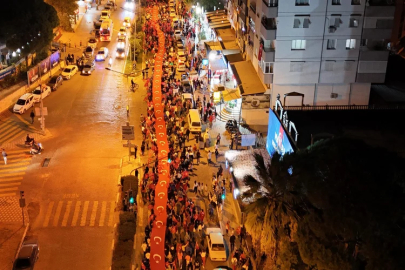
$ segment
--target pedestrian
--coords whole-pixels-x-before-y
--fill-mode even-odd
[[[235,235],[231,235],[230,240],[231,250],[231,254],[233,252],[236,238]]]
[[[7,152],[6,154],[4,147],[2,150],[2,154],[4,161],[5,165],[7,165]]]
[[[204,269],[205,267],[206,256],[208,249],[208,248],[207,246],[205,250],[203,249],[201,253],[202,262],[203,266]]]
[[[197,155],[196,153],[197,161],[197,165],[199,165],[201,156],[201,154],[199,150],[197,150]]]
[[[186,129],[187,142],[189,142],[190,129]]]
[[[144,80],[145,78],[145,69],[142,69],[142,74]]]
[[[232,270],[236,270],[237,264],[238,262],[238,258],[237,260],[236,256],[235,254],[232,258],[231,262],[232,264]]]
[[[196,195],[198,190],[198,185],[196,180],[193,187],[193,191]]]
[[[229,231],[230,225],[230,221],[228,220],[226,224],[226,234],[227,236]]]
[[[216,162],[218,162],[218,158],[219,154],[218,149],[215,149],[215,152]]]
[[[143,157],[145,150],[145,145],[146,144],[142,143],[141,148],[141,154]]]
[[[137,157],[137,151],[138,149],[136,144],[134,148],[134,152],[135,160]]]
[[[221,136],[219,132],[216,139],[216,145],[219,145],[220,144]]]
[[[212,154],[210,150],[209,151],[207,156],[208,164],[209,166],[211,163],[211,158]]]
[[[30,115],[32,122],[31,121],[32,125],[34,122],[35,114],[33,109],[30,114]]]

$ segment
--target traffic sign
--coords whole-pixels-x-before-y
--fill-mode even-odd
[[[131,126],[127,125],[129,126],[122,126],[122,140],[134,140],[134,126]]]

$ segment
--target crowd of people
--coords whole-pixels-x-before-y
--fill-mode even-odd
[[[186,195],[189,190],[202,197],[208,196],[210,200],[209,215],[213,216],[215,207],[223,202],[222,196],[226,191],[226,180],[223,176],[223,169],[220,165],[217,173],[213,175],[212,186],[195,181],[191,184],[190,177],[193,171],[193,166],[200,164],[201,154],[199,144],[202,134],[192,134],[187,126],[186,117],[190,109],[198,109],[203,121],[212,123],[215,119],[216,113],[213,103],[204,96],[202,100],[198,98],[195,102],[188,100],[182,100],[181,93],[189,91],[181,83],[181,79],[176,79],[176,64],[178,60],[175,51],[177,46],[172,22],[168,6],[163,3],[152,1],[146,8],[146,21],[143,27],[145,34],[145,52],[153,57],[147,61],[146,66],[153,77],[154,65],[153,60],[158,52],[158,35],[150,16],[153,5],[159,5],[159,25],[165,36],[165,53],[163,61],[163,73],[161,77],[162,105],[166,126],[167,139],[169,146],[169,152],[167,158],[170,162],[170,182],[168,186],[166,211],[167,217],[165,239],[165,267],[169,270],[177,269],[190,270],[203,269],[210,252],[205,238],[206,216],[205,211]],[[145,228],[145,238],[141,246],[143,252],[142,269],[150,270],[151,248],[151,235],[156,219],[154,208],[155,190],[158,183],[158,174],[159,162],[156,158],[154,163],[145,167],[144,174],[140,176],[143,199],[148,205],[149,216],[148,223]],[[147,116],[141,115],[142,133],[143,139],[141,149],[141,155],[150,155],[157,158],[159,152],[156,134],[155,121],[155,109],[153,103],[152,83],[150,78],[144,74],[146,90]],[[182,9],[177,12],[182,15],[178,27],[184,31],[191,31],[192,18],[183,5],[179,5]],[[241,268],[248,269],[246,255],[239,249],[234,249],[232,245],[232,262]],[[191,50],[186,53],[186,59],[191,67],[198,66],[198,57],[193,56]],[[241,228],[227,232],[231,239],[241,235]],[[204,82],[196,78],[193,82],[194,89],[202,89]],[[220,140],[220,134],[214,151],[218,156],[218,147]],[[190,34],[187,39],[192,39],[194,35]],[[195,139],[195,143],[190,144],[190,140]],[[208,161],[212,158],[209,152]]]

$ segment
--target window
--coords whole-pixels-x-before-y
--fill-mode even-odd
[[[335,61],[325,61],[325,71],[333,71],[333,66],[334,68]]]
[[[334,50],[336,49],[337,39],[328,39],[327,44],[327,49],[330,50]]]
[[[341,23],[341,18],[339,17],[335,17],[333,23],[334,21],[334,25],[337,29],[340,25]]]
[[[290,62],[290,72],[301,72],[303,71],[304,63],[306,62],[300,62],[294,61],[296,62]]]
[[[345,61],[344,64],[344,70],[347,71],[353,71],[355,63],[355,61]]]
[[[290,49],[295,50],[305,50],[306,44],[306,40],[292,40],[292,48]]]
[[[341,0],[332,0],[332,5],[341,5]]]
[[[361,0],[352,0],[351,3],[351,5],[361,5]]]
[[[273,74],[273,67],[274,63],[272,62],[267,62],[261,61],[260,65],[264,74]]]
[[[356,47],[356,39],[347,39],[346,42],[346,49],[348,50],[357,48]]]
[[[295,0],[295,5],[298,6],[308,6],[309,4],[309,0]]]
[[[294,21],[293,29],[294,28],[309,28],[310,21],[308,17],[310,16],[308,15],[296,15]]]
[[[361,42],[360,46],[367,46],[368,40],[369,39],[362,39]]]
[[[349,27],[352,28],[357,28],[358,26],[358,19],[354,18],[350,18],[350,20]]]
[[[391,19],[377,19],[376,24],[376,28],[379,29],[392,29],[393,27],[393,20]]]

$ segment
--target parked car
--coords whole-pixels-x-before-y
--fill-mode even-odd
[[[38,241],[36,240],[30,240],[23,242],[19,250],[16,259],[13,264],[13,270],[33,270],[36,262],[39,258],[40,249],[39,248]]]
[[[95,49],[97,45],[97,39],[95,38],[90,38],[88,41],[87,46],[91,47],[91,48]]]
[[[78,69],[76,65],[67,65],[69,66],[65,67],[61,74],[64,79],[69,79],[77,73]]]
[[[84,51],[84,54],[86,58],[89,58],[93,56],[94,52],[93,48],[91,46],[87,46]]]
[[[110,10],[105,8],[106,9],[102,11],[101,14],[100,19],[103,20],[109,19],[111,15]]]
[[[59,86],[62,85],[63,79],[63,78],[60,74],[58,75],[53,76],[47,84],[51,89],[52,91],[56,91]]]
[[[34,105],[34,96],[30,93],[26,93],[19,98],[13,108],[13,112],[17,113],[22,114]]]
[[[187,80],[183,80],[181,83],[183,87],[183,92],[193,93],[192,92],[192,87],[189,81]]]
[[[119,37],[122,36],[126,37],[127,33],[126,32],[126,28],[124,27],[120,27],[119,32],[118,30],[118,35]]]
[[[41,98],[43,99],[49,95],[51,94],[51,88],[47,85],[43,85],[41,86],[43,87],[39,86],[33,91],[34,101],[35,102],[40,102]]]
[[[177,56],[179,60],[179,61],[184,62],[186,61],[186,59],[185,55],[184,50],[178,50],[177,52]]]
[[[124,36],[118,36],[118,43],[121,42],[126,42],[126,37]]]
[[[179,61],[177,65],[177,72],[182,73],[184,73],[186,68],[185,65],[185,63],[181,61]]]
[[[95,62],[94,60],[90,60],[84,64],[81,74],[82,73],[83,75],[88,74],[86,75],[91,75],[92,71],[96,70],[95,69]]]
[[[98,50],[95,61],[104,61],[108,56],[108,49],[106,47],[102,47]]]
[[[226,253],[224,241],[221,229],[219,228],[207,228],[207,237],[206,235],[209,252],[209,256],[212,261],[226,261],[227,258]]]
[[[123,22],[123,26],[127,28],[129,28],[131,23],[130,20],[130,18],[129,17],[125,17]]]

